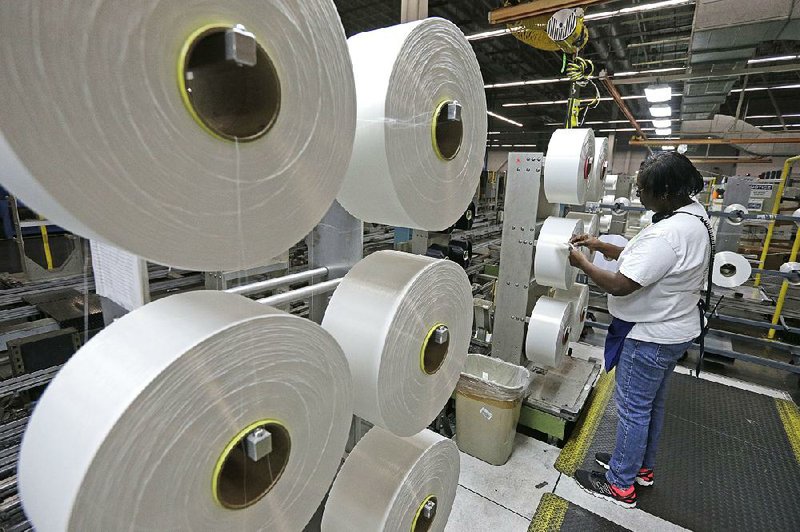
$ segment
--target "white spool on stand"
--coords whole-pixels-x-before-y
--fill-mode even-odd
[[[569,289],[573,284],[577,273],[576,269],[569,264],[570,240],[573,236],[584,234],[584,225],[582,220],[553,217],[548,217],[545,221],[539,234],[535,250],[534,265],[534,272],[535,282],[540,285],[563,289]]]
[[[359,261],[345,277],[330,300],[322,325],[341,345],[350,363],[355,391],[354,411],[356,415],[401,436],[411,436],[428,426],[451,396],[465,362],[471,335],[473,298],[469,279],[461,267],[449,261],[395,251],[378,251]]]
[[[31,418],[21,446],[18,477],[20,497],[27,516],[38,531],[130,530],[210,530],[303,529],[324,497],[341,461],[352,420],[352,385],[347,360],[335,340],[318,325],[233,294],[213,291],[195,291],[164,298],[127,314],[96,335],[73,356],[46,389]]]
[[[389,531],[440,532],[445,528],[455,497],[460,471],[460,454],[454,442],[427,429],[408,438],[399,437],[379,427],[373,427],[358,443],[348,457],[331,489],[321,524],[321,532],[378,532]]]
[[[190,270],[217,271],[262,266],[303,238],[323,217],[340,189],[352,151],[355,128],[355,88],[344,34],[333,0],[290,2],[184,0],[180,2],[121,2],[106,0],[0,2],[0,87],[0,163],[3,184],[27,204],[53,222],[84,237],[108,243],[151,261]],[[32,27],[47,39],[32,38]]]
[[[585,204],[588,185],[592,172],[595,145],[594,140],[594,132],[590,129],[559,129],[554,132],[548,145],[544,171],[544,190],[548,201],[552,203],[562,203],[576,205]]]
[[[427,19],[358,34],[348,40],[358,94],[358,118],[355,144],[347,176],[338,197],[339,203],[354,216],[368,222],[435,231],[444,230],[458,221],[468,207],[478,183],[485,155],[487,120],[485,94],[480,68],[472,47],[457,26],[441,18]]]
[[[560,301],[547,297],[542,297],[536,302],[529,319],[525,348],[526,357],[538,367],[554,368],[559,366],[569,347],[569,343],[572,337],[571,326],[574,313],[574,304],[569,301]]]

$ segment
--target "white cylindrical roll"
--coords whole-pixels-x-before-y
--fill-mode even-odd
[[[197,291],[165,298],[145,306],[117,320],[81,348],[52,381],[35,409],[22,442],[19,466],[19,491],[26,514],[38,531],[118,530],[122,524],[131,530],[301,530],[317,508],[336,473],[346,443],[352,416],[352,388],[347,361],[336,341],[318,325],[235,295],[212,291]],[[242,439],[262,426],[270,432],[271,451],[258,447],[265,455],[253,463],[244,453]]]
[[[326,213],[341,186],[350,159],[355,131],[355,89],[344,33],[333,1],[265,2],[259,0],[114,2],[109,0],[33,1],[0,3],[0,70],[0,164],[3,184],[48,219],[82,236],[106,242],[154,262],[201,271],[243,269],[264,264],[303,238]],[[239,23],[255,38],[254,58],[240,57],[240,62],[256,61],[252,68],[224,60],[226,32]],[[48,39],[31,38],[33,29]]]
[[[553,217],[548,217],[545,221],[539,234],[535,250],[534,265],[534,275],[537,284],[562,289],[569,289],[575,281],[576,269],[569,264],[570,240],[574,235],[584,234],[584,224],[582,220]]]
[[[529,360],[539,367],[558,367],[569,346],[569,342],[572,337],[571,324],[574,314],[572,301],[560,301],[547,297],[541,297],[534,307],[529,320],[525,346],[526,356]]]
[[[589,179],[592,174],[595,143],[593,130],[589,129],[558,129],[553,134],[548,145],[544,171],[544,184],[545,194],[549,202],[570,204],[577,205],[585,203]]]
[[[583,330],[589,301],[589,289],[588,285],[576,283],[570,290],[555,290],[553,298],[559,301],[563,301],[572,302],[573,306],[572,318],[570,324],[571,332],[571,336],[576,342],[579,338]]]
[[[322,324],[340,343],[350,363],[355,390],[354,411],[356,415],[401,436],[410,436],[425,428],[437,415],[453,392],[465,362],[471,334],[472,316],[472,294],[470,282],[463,269],[451,261],[393,251],[379,251],[363,259],[350,270],[335,292],[327,308]]]
[[[613,205],[614,203],[615,198],[613,194],[607,194],[602,197],[601,202],[602,205]]]
[[[796,286],[800,286],[800,263],[796,262],[788,262],[780,265],[779,271],[785,274],[790,274],[790,276],[785,278],[791,285]]]
[[[599,225],[598,223],[600,233],[606,233],[610,230],[613,219],[612,215],[601,215],[599,221]]]
[[[747,208],[743,205],[739,204],[732,204],[727,207],[724,210],[725,213],[732,214],[732,216],[726,219],[730,224],[736,226],[741,225],[744,221],[744,215],[747,215],[749,212]]]
[[[454,442],[427,429],[411,437],[399,437],[379,427],[373,427],[358,443],[348,457],[331,489],[320,526],[323,532],[348,532],[356,530],[366,532],[401,531],[442,531],[446,525],[456,493],[460,470],[460,454]]]
[[[796,222],[795,220],[796,225],[800,226],[800,209],[796,209],[792,214],[792,216],[796,218]]]
[[[612,197],[615,195],[618,178],[618,175],[607,175],[605,179],[604,186],[604,193],[612,195]]]
[[[612,214],[620,216],[624,215],[628,212],[626,208],[631,206],[631,200],[623,197],[618,197],[613,202]]]
[[[752,272],[752,268],[748,260],[740,254],[727,251],[715,253],[714,262],[714,269],[712,273],[712,283],[721,287],[735,287],[740,286],[748,280]]]
[[[587,195],[587,201],[595,202],[600,201],[604,192],[608,166],[608,138],[595,138],[594,159],[592,175],[590,179]]]
[[[583,220],[585,233],[595,238],[599,236],[600,229],[599,224],[599,215],[591,213],[581,212],[570,212],[565,217],[569,219],[578,219]],[[596,252],[590,250],[585,247],[581,249],[590,261],[592,261]]]
[[[485,94],[479,65],[471,46],[459,29],[450,22],[437,17],[354,35],[348,41],[354,71],[358,101],[358,121],[352,159],[338,200],[350,213],[364,221],[429,230],[443,230],[456,222],[467,208],[478,184],[485,154],[487,122]]]

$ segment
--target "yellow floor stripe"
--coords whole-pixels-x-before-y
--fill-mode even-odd
[[[794,402],[778,399],[776,399],[776,406],[785,431],[793,450],[797,462],[800,463],[800,409]]]
[[[614,388],[614,372],[611,373],[605,374],[599,379],[594,392],[594,396],[584,418],[579,424],[562,450],[555,464],[557,470],[571,477],[584,460],[587,452],[596,432],[597,428],[609,402]]]
[[[552,493],[545,493],[542,498],[530,525],[528,532],[556,532],[560,531],[562,525],[568,508],[568,501]]]

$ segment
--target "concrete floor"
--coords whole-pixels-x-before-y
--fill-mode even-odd
[[[573,479],[562,474],[555,469],[554,464],[560,452],[558,448],[521,434],[517,434],[513,454],[504,466],[494,466],[461,452],[461,473],[455,502],[446,528],[446,532],[527,532],[531,520],[544,493],[551,492],[567,500],[632,531],[676,531],[685,529],[638,509],[628,510],[594,497],[582,491]],[[705,372],[701,377],[711,381],[787,400],[790,395],[785,391]],[[582,343],[573,345],[573,356],[581,358],[602,357],[602,348]],[[687,373],[686,369],[678,367],[676,372]]]

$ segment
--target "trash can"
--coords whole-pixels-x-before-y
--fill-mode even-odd
[[[494,465],[501,465],[507,462],[512,452],[522,402],[527,393],[530,381],[530,372],[525,368],[498,359],[476,354],[468,354],[467,361],[456,388],[456,441],[459,448],[464,452]]]

